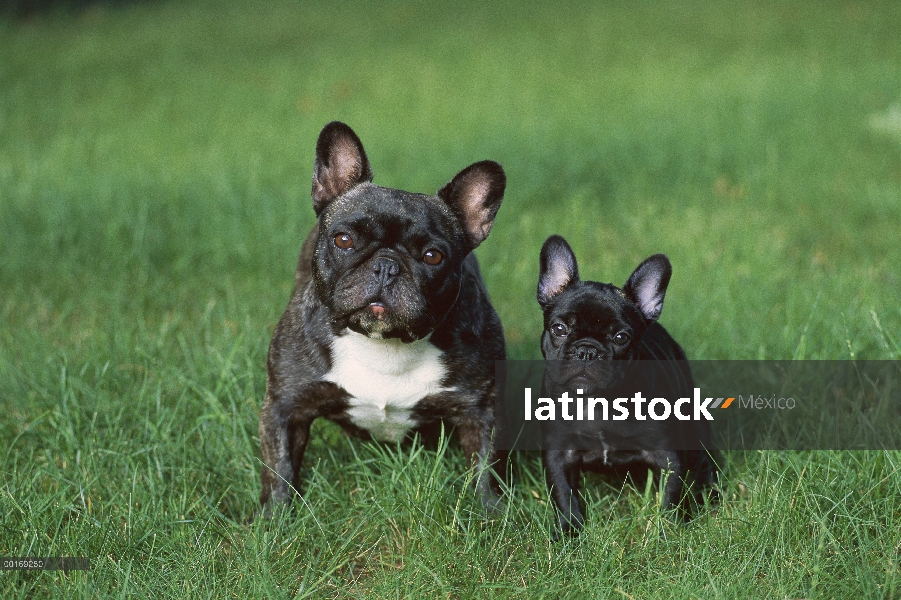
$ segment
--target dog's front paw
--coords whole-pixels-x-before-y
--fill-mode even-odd
[[[482,497],[481,502],[486,519],[491,520],[500,518],[505,513],[505,506],[502,498],[493,492],[491,492]]]
[[[276,501],[271,499],[261,505],[261,507],[254,513],[253,522],[261,521],[266,522],[276,519],[289,512],[293,508],[293,503],[288,499],[281,501]]]

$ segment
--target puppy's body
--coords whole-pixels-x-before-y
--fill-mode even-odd
[[[505,357],[502,327],[491,305],[472,250],[487,236],[503,194],[505,182],[501,166],[486,161],[468,167],[432,197],[372,185],[371,171],[360,141],[346,125],[332,122],[319,136],[312,198],[319,220],[304,244],[298,264],[293,295],[275,331],[268,356],[267,389],[259,423],[263,464],[261,501],[265,506],[290,500],[289,483],[299,488],[298,474],[312,421],[321,416],[339,424],[350,434],[393,442],[442,420],[454,426],[473,465],[483,469],[492,459],[491,438],[495,423],[494,361]],[[494,502],[485,476],[477,481],[486,503]]]
[[[653,256],[639,266],[622,289],[609,284],[579,280],[576,258],[563,238],[551,236],[542,248],[538,298],[544,312],[542,351],[546,360],[543,395],[554,399],[566,392],[586,397],[631,398],[640,391],[646,399],[692,397],[694,384],[684,351],[657,321],[672,270],[664,255]],[[636,419],[632,412],[627,420],[558,420],[542,422],[543,459],[547,480],[560,515],[560,524],[563,531],[579,530],[584,520],[576,492],[582,470],[615,470],[640,464],[671,473],[664,489],[663,506],[670,509],[679,503],[686,475],[690,472],[701,488],[711,482],[714,473],[710,455],[710,433],[707,421]]]

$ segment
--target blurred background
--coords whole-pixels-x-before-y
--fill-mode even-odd
[[[39,315],[64,313],[92,331],[111,319],[203,310],[209,301],[231,301],[232,318],[252,318],[264,338],[286,302],[296,251],[313,220],[308,187],[316,134],[327,121],[344,120],[361,135],[380,185],[432,193],[470,162],[488,158],[502,162],[509,175],[508,192],[491,237],[478,251],[515,358],[536,357],[540,322],[534,295],[539,245],[553,232],[572,242],[587,277],[621,284],[642,258],[659,251],[669,253],[676,269],[663,320],[698,358],[881,356],[898,350],[884,344],[871,312],[894,327],[901,323],[897,305],[901,184],[901,87],[900,6],[895,2],[705,2],[495,3],[487,4],[271,2],[114,2],[6,0],[0,25],[0,273],[8,319],[32,325]]]

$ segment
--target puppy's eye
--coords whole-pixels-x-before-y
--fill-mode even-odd
[[[628,344],[631,339],[630,335],[625,332],[618,332],[613,338],[613,343],[620,346]]]
[[[433,266],[440,264],[443,260],[443,256],[442,253],[435,249],[428,249],[423,255],[422,260],[427,264]]]
[[[568,333],[568,328],[563,323],[557,323],[551,326],[551,330],[552,334],[558,337],[565,337]]]
[[[348,234],[344,233],[338,233],[334,238],[334,243],[338,248],[343,249],[349,249],[353,248],[354,243],[352,238]]]

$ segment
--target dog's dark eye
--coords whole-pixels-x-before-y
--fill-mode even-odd
[[[334,242],[337,247],[341,249],[348,249],[352,248],[354,244],[352,238],[348,234],[344,233],[339,233],[334,237]]]
[[[434,266],[439,264],[443,261],[443,257],[442,253],[435,249],[430,249],[425,252],[423,256],[423,260],[426,264]]]
[[[568,329],[563,323],[558,323],[551,326],[551,330],[552,334],[558,337],[565,337],[568,333]]]
[[[620,346],[628,344],[631,338],[628,333],[624,332],[619,332],[614,336],[613,341],[616,345],[620,345]]]

